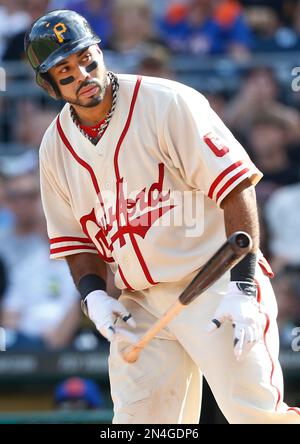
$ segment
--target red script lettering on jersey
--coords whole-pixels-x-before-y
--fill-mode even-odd
[[[103,259],[107,261],[109,257],[113,252],[115,242],[120,241],[120,248],[126,244],[125,234],[136,235],[144,238],[151,227],[157,220],[173,208],[175,204],[162,205],[170,200],[170,190],[163,192],[164,170],[164,164],[158,164],[158,181],[153,183],[147,191],[146,187],[137,193],[134,198],[126,196],[126,183],[122,177],[116,183],[116,195],[113,196],[114,202],[110,199],[109,203],[102,206],[97,209],[96,214],[94,208],[91,213],[82,217],[80,221],[84,232],[87,234],[89,223],[97,224],[99,229],[98,233],[94,236],[97,241],[99,251]]]
[[[225,146],[219,138],[211,133],[207,133],[204,137],[204,141],[217,157],[222,157],[227,153],[229,152],[229,148]]]

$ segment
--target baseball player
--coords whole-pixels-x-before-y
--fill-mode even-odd
[[[25,44],[27,56],[36,74],[37,83],[53,97],[66,100],[66,104],[45,133],[40,150],[41,190],[49,233],[51,258],[67,260],[76,285],[82,295],[82,306],[101,334],[110,341],[109,372],[114,409],[114,423],[199,423],[202,378],[204,374],[224,415],[230,423],[300,423],[300,410],[288,407],[283,401],[283,379],[278,357],[278,339],[275,297],[269,281],[272,272],[259,250],[259,231],[254,186],[262,176],[238,142],[210,107],[208,101],[197,91],[174,81],[131,75],[117,75],[106,69],[99,44],[100,40],[83,17],[71,11],[57,9],[38,19],[27,33]],[[232,233],[241,230],[248,232],[253,239],[253,250],[231,271],[189,305],[144,349],[137,363],[127,364],[122,359],[119,353],[152,325],[176,299],[204,263]],[[117,288],[123,291],[118,301],[106,293],[106,264],[111,267]]]

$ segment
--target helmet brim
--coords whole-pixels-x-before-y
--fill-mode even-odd
[[[58,48],[41,64],[37,70],[40,73],[45,73],[54,66],[65,59],[69,56],[81,50],[93,45],[101,42],[101,39],[96,36],[95,37],[89,38],[84,37],[76,42],[72,42],[68,43],[62,48]]]

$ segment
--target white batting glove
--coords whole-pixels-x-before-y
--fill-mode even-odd
[[[120,327],[116,327],[115,324],[118,318],[120,318],[131,327],[135,329],[136,324],[131,315],[122,304],[115,299],[111,297],[103,290],[95,290],[87,295],[84,302],[87,306],[87,315],[94,323],[98,331],[110,342],[114,340],[121,340],[123,339],[130,342],[136,342],[138,338],[134,334]]]
[[[222,326],[224,322],[228,321],[232,323],[234,330],[234,340],[233,344],[235,357],[238,361],[244,358],[254,345],[262,339],[265,322],[265,318],[259,310],[259,306],[257,300],[257,287],[255,283],[241,282],[229,282],[228,291],[221,301],[208,327],[208,331],[214,331]]]

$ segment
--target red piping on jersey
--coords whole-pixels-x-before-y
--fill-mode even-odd
[[[121,278],[126,286],[129,290],[134,290],[129,284],[126,279],[122,271],[122,270],[118,264],[118,270]]]
[[[244,168],[244,169],[229,179],[226,183],[219,191],[216,196],[216,201],[217,203],[219,199],[229,186],[233,183],[240,177],[242,176],[250,170],[248,168]]]
[[[273,278],[274,276],[274,272],[273,272],[271,267],[269,263],[268,262],[265,257],[263,257],[259,259],[258,262],[263,271],[269,278]]]
[[[291,407],[286,410],[288,411],[295,411],[299,416],[300,414],[300,409],[296,407]]]
[[[274,361],[273,360],[269,349],[267,343],[266,336],[270,326],[270,319],[267,313],[263,312],[261,306],[262,299],[261,298],[261,289],[260,285],[256,279],[255,278],[255,282],[257,285],[258,290],[257,301],[259,304],[259,312],[263,314],[266,318],[266,324],[263,335],[263,339],[266,350],[268,355],[271,362],[271,364],[270,385],[276,390],[277,394],[277,400],[275,408],[275,412],[277,410],[281,397],[281,393],[278,387],[276,387],[273,383],[273,378],[275,367]]]
[[[261,310],[261,289],[259,284],[257,280],[255,278],[255,281],[258,287],[258,295],[257,300],[259,304],[259,309],[260,313],[264,314],[267,320],[266,325],[264,332],[264,343],[271,362],[272,368],[270,378],[270,383],[272,387],[274,387],[277,392],[278,396],[276,405],[275,410],[277,410],[278,406],[279,403],[282,396],[280,391],[279,388],[274,385],[272,380],[275,368],[275,366],[266,342],[266,335],[270,325],[270,319],[268,315]],[[270,277],[275,276],[274,275],[270,266],[265,258],[263,256],[262,261],[260,260],[258,261],[264,273],[265,274]],[[290,407],[286,410],[289,411],[295,411],[299,416],[300,414],[300,409],[296,407]],[[269,268],[267,268],[263,265],[267,264]]]
[[[77,245],[75,246],[70,246],[55,248],[50,249],[50,254],[52,254],[69,251],[76,250],[91,250],[98,251],[96,247],[88,246],[83,246]]]
[[[92,243],[92,240],[87,238],[75,237],[69,237],[65,236],[67,237],[63,237],[51,238],[49,240],[50,244],[58,243],[63,242],[67,242],[72,241],[84,243]]]
[[[62,129],[59,116],[57,118],[57,126],[59,133],[60,136],[63,142],[72,155],[77,161],[80,165],[84,167],[89,173],[91,177],[93,184],[97,194],[100,198],[101,207],[103,204],[102,198],[100,192],[100,191],[96,177],[91,167],[91,166],[78,156],[65,135]]]
[[[120,176],[118,164],[118,159],[119,151],[130,125],[132,116],[140,86],[142,78],[141,76],[138,76],[135,86],[132,98],[128,115],[126,122],[118,142],[117,144],[115,153],[114,158],[114,164],[116,177],[119,182],[120,180]]]
[[[119,229],[120,225],[119,214],[119,197],[120,189],[119,189],[121,181],[120,173],[118,163],[118,157],[120,150],[122,144],[129,128],[137,98],[142,78],[141,76],[138,76],[135,86],[132,98],[128,115],[126,122],[120,137],[117,144],[114,157],[114,164],[116,179],[117,191],[116,212],[117,224]],[[154,281],[146,264],[142,254],[139,248],[136,240],[133,234],[130,234],[130,238],[131,242],[146,278],[150,284],[155,285],[157,282]]]
[[[104,218],[106,219],[105,209],[99,185],[98,184],[97,179],[93,170],[90,165],[78,156],[65,135],[60,123],[60,116],[58,116],[57,119],[57,128],[60,136],[64,144],[76,161],[89,172],[94,187],[101,206],[103,209]],[[127,283],[123,280],[124,283],[127,288]],[[65,251],[66,250],[61,250],[61,251]],[[58,253],[59,251],[55,251]],[[84,248],[87,249],[87,247]]]
[[[237,161],[237,162],[233,164],[226,168],[223,172],[219,174],[210,187],[208,194],[208,196],[211,200],[213,198],[213,194],[216,188],[223,178],[232,171],[237,168],[244,163],[242,162],[244,161]]]
[[[157,282],[154,281],[147,267],[141,252],[139,248],[136,240],[134,236],[134,234],[130,234],[130,238],[134,249],[141,265],[144,272],[146,278],[150,284],[155,285]]]

